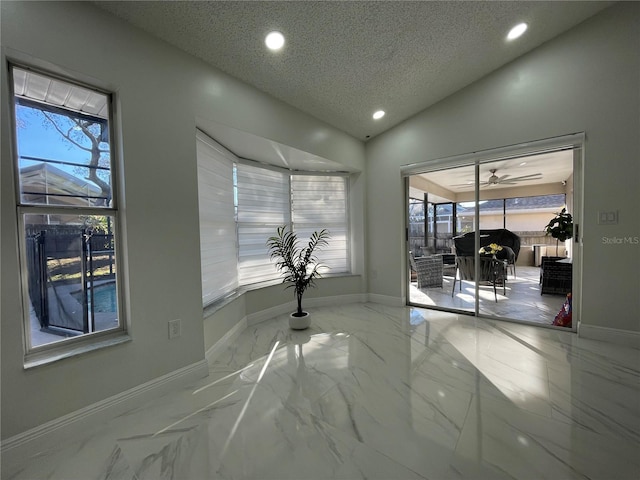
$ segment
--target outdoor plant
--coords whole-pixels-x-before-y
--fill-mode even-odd
[[[546,235],[550,235],[556,239],[556,256],[558,253],[558,241],[565,241],[573,237],[573,222],[572,215],[566,212],[566,208],[564,208],[545,226],[544,230]]]
[[[307,288],[315,286],[315,279],[321,277],[320,268],[329,268],[320,263],[314,252],[328,245],[329,233],[326,229],[313,232],[306,246],[301,247],[296,232],[285,226],[277,228],[276,235],[269,238],[267,244],[271,258],[276,260],[275,265],[278,271],[283,273],[283,283],[290,283],[286,288],[294,288],[297,304],[297,310],[293,315],[301,318],[307,314],[302,309],[302,301],[303,295]]]

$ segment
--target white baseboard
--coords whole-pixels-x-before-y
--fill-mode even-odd
[[[291,301],[284,304],[282,304],[263,310],[247,315],[247,322],[248,326],[252,326],[264,321],[268,320],[283,314],[289,313],[295,310],[296,306],[295,302]]]
[[[578,326],[578,337],[608,342],[633,348],[640,349],[640,332],[615,329],[591,325],[586,325],[581,322]]]
[[[349,294],[347,295],[340,295],[328,297],[310,298],[304,300],[304,307],[317,307],[341,305],[352,303],[363,303],[367,301],[367,294]],[[251,314],[247,316],[247,325],[252,326],[264,321],[269,320],[277,316],[292,313],[296,308],[296,302],[292,301]]]
[[[207,361],[203,360],[169,373],[128,390],[28,430],[3,441],[0,450],[3,453],[26,443],[38,440],[53,434],[71,434],[75,431],[84,430],[105,420],[144,403],[177,387],[207,376],[209,371]]]
[[[397,297],[385,295],[375,294],[368,294],[368,300],[369,302],[381,304],[389,306],[398,307],[402,307],[406,306],[406,300],[402,297]]]
[[[247,318],[245,315],[238,323],[213,345],[206,350],[205,357],[208,363],[213,363],[224,350],[226,348],[237,339],[240,334],[247,328],[248,324]]]
[[[368,294],[348,294],[346,295],[338,295],[329,297],[311,298],[305,300],[305,304],[311,307],[320,307],[327,306],[344,305],[354,303],[363,303],[367,302],[368,298]]]

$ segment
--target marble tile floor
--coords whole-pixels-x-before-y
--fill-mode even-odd
[[[574,333],[429,310],[366,303],[313,309],[312,328],[302,332],[289,331],[285,314],[246,329],[235,342],[210,365],[210,375],[188,387],[179,389],[75,436],[13,448],[2,457],[3,480],[228,479],[552,479],[631,480],[640,478],[640,350],[578,338]]]
[[[518,266],[516,278],[509,274],[505,293],[502,287],[497,288],[497,303],[491,286],[482,284],[480,288],[480,314],[484,316],[490,316],[538,324],[551,325],[555,317],[561,309],[565,299],[565,295],[540,294],[540,288],[539,279],[540,271],[539,267],[523,266]],[[427,306],[437,306],[443,308],[451,308],[473,312],[475,308],[475,287],[473,282],[462,282],[462,289],[457,281],[455,295],[451,295],[453,284],[453,278],[444,276],[442,288],[432,288],[418,289],[415,281],[410,285],[409,296],[412,304]]]

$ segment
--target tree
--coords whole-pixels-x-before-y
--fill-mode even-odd
[[[108,206],[112,196],[109,174],[110,153],[108,143],[108,125],[107,121],[97,117],[93,117],[56,107],[48,107],[21,98],[16,109],[16,123],[18,130],[31,130],[36,133],[41,132],[33,123],[40,121],[44,129],[54,129],[60,136],[60,142],[57,146],[65,143],[70,151],[78,149],[89,154],[85,165],[73,167],[73,172],[76,176],[81,177],[93,183],[101,189],[100,198],[94,200],[96,206]],[[65,161],[69,159],[52,158],[47,155],[48,159]],[[50,150],[55,151],[56,147]]]
[[[99,174],[99,167],[104,165],[104,160],[108,160],[109,149],[101,148],[101,144],[106,143],[102,140],[108,137],[107,124],[97,119],[81,118],[71,115],[55,114],[41,110],[42,115],[56,130],[64,139],[76,147],[91,154],[87,167],[89,175],[84,178],[94,183],[101,189],[101,198],[96,202],[96,206],[107,206],[111,199],[111,187],[109,182],[101,178]],[[83,167],[79,167],[80,172]]]

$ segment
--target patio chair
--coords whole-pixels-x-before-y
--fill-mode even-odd
[[[556,256],[542,256],[541,259],[540,269],[539,284],[542,285],[544,268],[547,263],[556,262],[559,260],[562,260],[566,257]]]
[[[417,281],[417,268],[415,262],[415,257],[413,251],[409,251],[409,263],[410,281],[412,282]]]
[[[560,294],[565,295],[571,292],[572,286],[572,264],[562,261],[567,259],[563,257],[542,257],[541,272],[541,287],[540,294]]]
[[[443,276],[455,277],[457,269],[455,259],[455,254],[449,253],[438,254],[443,258]]]
[[[480,277],[479,281],[488,283],[493,286],[495,300],[497,303],[497,286],[503,286],[503,295],[506,295],[506,283],[508,263],[504,260],[491,257],[480,257]],[[456,261],[457,275],[454,276],[454,281],[452,291],[452,298],[454,295],[456,282],[459,277],[459,289],[462,290],[462,281],[474,281],[475,277],[475,256],[457,256]]]
[[[412,258],[417,274],[418,289],[426,288],[443,287],[443,260],[442,256],[433,255],[424,257]]]
[[[516,255],[512,248],[503,245],[502,250],[495,256],[499,259],[503,259],[507,261],[507,266],[510,267],[514,278],[516,277]]]

